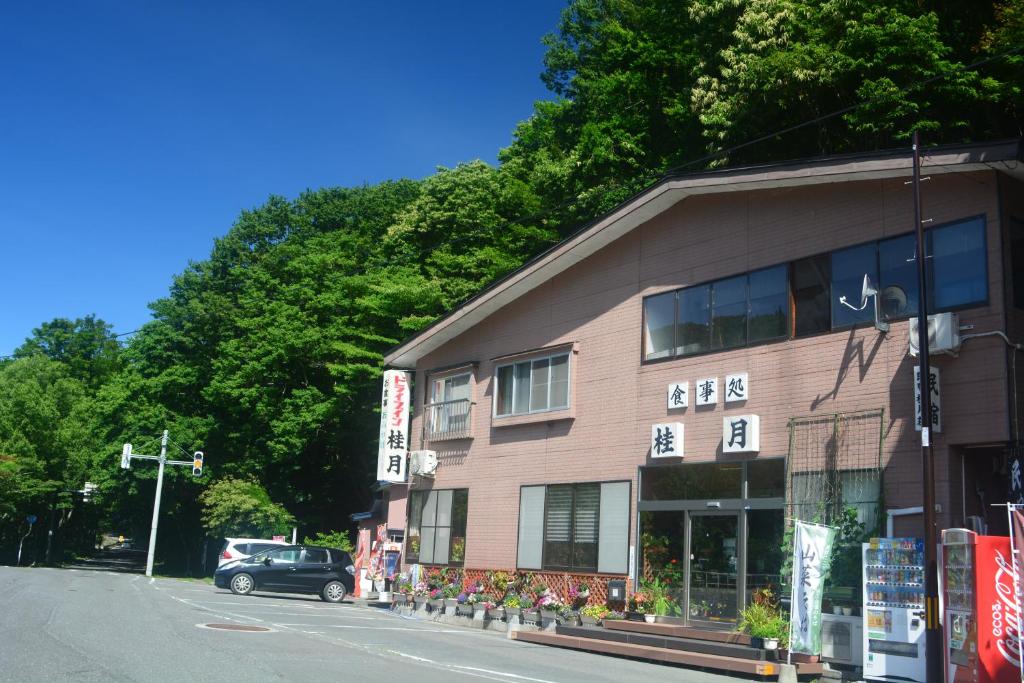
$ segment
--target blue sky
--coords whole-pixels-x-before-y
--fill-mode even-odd
[[[514,3],[394,1],[387,3],[309,2],[62,2],[4,3],[0,10],[0,313],[0,355],[11,353],[38,324],[56,317],[77,318],[93,312],[124,333],[149,320],[148,303],[166,294],[173,275],[209,254],[214,238],[224,234],[242,209],[260,205],[271,193],[293,197],[305,189],[429,175],[435,167],[479,158],[494,163],[498,149],[509,144],[515,123],[531,115],[533,101],[550,97],[540,81],[544,33],[555,31],[563,1],[523,0]]]

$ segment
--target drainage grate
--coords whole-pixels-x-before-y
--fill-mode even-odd
[[[246,625],[236,624],[212,623],[200,625],[203,627],[211,629],[246,632],[267,632],[272,630],[266,627]]]

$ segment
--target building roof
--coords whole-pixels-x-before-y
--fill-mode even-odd
[[[778,163],[726,168],[711,171],[667,176],[484,289],[424,329],[387,352],[384,359],[386,366],[412,368],[419,359],[466,331],[503,307],[586,258],[677,203],[691,196],[880,179],[909,177],[912,166],[912,152],[908,149],[815,158]],[[922,171],[930,175],[996,170],[1024,180],[1024,150],[1021,138],[995,142],[934,147],[922,151]]]

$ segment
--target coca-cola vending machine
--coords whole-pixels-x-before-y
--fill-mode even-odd
[[[1009,537],[1000,536],[983,536],[966,529],[948,529],[943,531],[940,557],[942,586],[944,657],[947,683],[1020,683],[1020,616],[1015,596],[1015,572]]]

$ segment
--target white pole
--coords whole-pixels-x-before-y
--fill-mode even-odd
[[[166,451],[168,440],[168,431],[164,430],[161,442],[161,451],[159,459],[159,466],[158,477],[155,496],[147,561],[146,576],[151,578],[153,567],[158,525],[159,508],[161,499],[164,470],[166,458]]]
[[[291,541],[292,545],[296,545],[297,535],[297,527],[293,527],[292,539]]]

